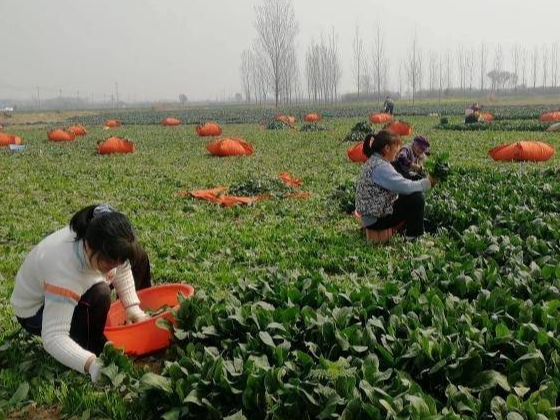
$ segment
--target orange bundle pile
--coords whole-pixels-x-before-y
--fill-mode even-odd
[[[376,113],[371,115],[369,119],[371,123],[378,124],[384,124],[389,122],[393,120],[393,116],[389,114],[385,113]]]
[[[549,160],[555,154],[555,149],[551,146],[545,143],[537,141],[522,141],[512,144],[504,144],[494,148],[488,152],[492,159],[499,161],[525,161],[540,162]]]
[[[73,141],[76,137],[74,133],[61,129],[54,129],[56,130],[52,130],[47,133],[48,140],[55,142]]]
[[[254,151],[253,146],[244,140],[239,138],[228,137],[215,140],[211,142],[207,145],[207,149],[212,155],[217,156],[223,157],[228,156],[232,156],[251,155]]]
[[[132,153],[135,151],[135,147],[134,143],[129,140],[124,138],[116,137],[112,136],[104,141],[99,143],[97,147],[97,153],[102,155],[119,153],[121,154]]]
[[[222,130],[220,126],[216,123],[212,122],[206,122],[206,123],[199,125],[196,128],[196,134],[202,137],[209,136],[218,136],[222,134]]]

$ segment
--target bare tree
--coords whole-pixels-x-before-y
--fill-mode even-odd
[[[341,74],[340,58],[338,52],[338,38],[333,28],[331,35],[326,40],[322,35],[320,44],[312,43],[308,49],[306,55],[306,73],[309,99],[314,102],[323,101],[336,101],[338,93],[338,86],[340,82]]]
[[[451,62],[452,60],[452,55],[449,49],[446,53],[446,88],[447,90],[451,90],[453,86],[453,67]]]
[[[329,60],[331,73],[330,74],[330,80],[332,96],[333,102],[337,101],[338,97],[339,86],[342,75],[342,69],[341,62],[339,54],[338,45],[338,36],[335,31],[333,26],[329,43]]]
[[[409,83],[412,90],[412,104],[414,104],[417,90],[419,90],[421,86],[422,74],[422,54],[418,45],[417,35],[415,32],[410,49],[408,52],[408,56],[406,64],[406,70]]]
[[[526,47],[522,47],[521,50],[521,83],[524,89],[526,89],[527,85],[527,74],[526,76],[527,70],[527,57],[528,55]]]
[[[295,38],[298,32],[298,24],[295,19],[295,14],[294,9],[290,0],[263,0],[263,4],[255,6],[256,18],[255,24],[257,31],[257,45],[261,48],[268,60],[269,69],[271,74],[270,78],[274,94],[276,107],[278,106],[283,82],[285,83],[286,73],[289,72],[290,61],[290,57],[294,49]]]
[[[494,57],[494,67],[493,72],[497,73],[495,74],[499,74],[502,72],[503,62],[503,51],[502,47],[499,43],[495,48]],[[492,78],[492,89],[497,91],[499,92],[500,85],[499,80],[499,78]]]
[[[439,93],[438,98],[440,103],[441,103],[444,84],[445,79],[444,76],[444,66],[443,55],[441,52],[439,55],[439,64],[438,89]]]
[[[464,49],[463,45],[460,45],[457,51],[457,60],[459,79],[459,87],[461,91],[464,94],[467,69],[466,71],[466,63]]]
[[[466,55],[466,64],[467,74],[466,78],[468,83],[469,91],[469,95],[471,95],[473,87],[475,70],[476,66],[476,52],[474,48],[471,48]]]
[[[538,63],[539,57],[538,46],[534,45],[531,57],[532,64],[531,69],[532,67],[532,74],[533,90],[537,89],[536,88],[538,75]]]
[[[484,92],[484,80],[486,76],[486,75],[487,53],[486,48],[484,43],[481,44],[480,55],[480,88],[481,92]]]
[[[542,58],[541,63],[542,77],[542,83],[543,91],[546,91],[548,84],[547,86],[548,80],[548,52],[545,44],[543,44],[542,47],[542,54],[541,52]]]
[[[515,93],[517,90],[517,84],[519,77],[519,71],[521,63],[521,50],[519,45],[515,44],[512,49],[511,54],[512,71],[514,75],[513,79],[512,77],[512,82]]]
[[[360,95],[361,79],[363,73],[364,59],[364,51],[363,40],[360,33],[359,25],[356,25],[355,31],[355,35],[353,43],[353,51],[354,55],[353,66],[353,74],[355,78],[358,100]]]
[[[385,42],[383,34],[382,34],[379,22],[377,24],[373,47],[372,56],[372,63],[374,74],[374,78],[376,86],[377,103],[380,103],[381,97],[381,87],[385,84],[384,79],[386,71],[384,71],[386,68],[385,46]]]
[[[558,41],[550,45],[550,76],[552,87],[555,88],[558,86]]]
[[[253,58],[251,51],[247,49],[242,52],[240,70],[241,80],[246,102],[250,104],[252,95],[251,93],[253,88],[252,85],[253,62],[252,60]]]
[[[402,97],[403,88],[403,64],[401,61],[399,64],[399,97]],[[405,64],[404,64],[405,67],[407,65]]]
[[[437,55],[435,51],[430,51],[429,56],[429,72],[428,79],[429,89],[430,95],[432,95],[437,85],[438,75],[438,59]]]

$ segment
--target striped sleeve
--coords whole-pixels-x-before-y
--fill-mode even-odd
[[[45,350],[58,361],[63,364],[82,373],[85,373],[84,368],[86,363],[94,354],[86,350],[76,343],[70,336],[70,329],[75,307],[77,306],[80,296],[71,290],[45,283],[45,305],[43,313],[42,333],[41,334]]]
[[[130,263],[126,261],[126,263],[118,267],[117,266],[115,278],[112,283],[124,307],[127,308],[134,305],[138,305],[140,302],[136,292],[134,280],[131,269]]]

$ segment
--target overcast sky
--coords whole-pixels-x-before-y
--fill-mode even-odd
[[[251,46],[256,34],[254,26],[254,7],[259,0],[0,0],[0,98],[31,99],[39,85],[42,98],[58,96],[61,88],[64,96],[94,96],[95,101],[113,93],[117,81],[121,100],[136,100],[177,99],[179,93],[185,93],[191,100],[214,99],[232,96],[241,90],[239,70],[241,52]],[[356,25],[360,26],[367,47],[372,43],[375,24],[379,21],[385,35],[395,84],[398,61],[405,55],[415,30],[423,50],[443,51],[449,48],[456,50],[461,42],[466,48],[477,47],[484,41],[492,53],[496,43],[502,43],[508,59],[510,46],[516,43],[532,48],[534,44],[552,43],[559,40],[558,20],[560,16],[560,0],[464,0],[292,0],[300,30],[297,39],[300,67],[308,44],[333,28],[338,33],[343,69],[341,92],[352,90],[352,43]]]

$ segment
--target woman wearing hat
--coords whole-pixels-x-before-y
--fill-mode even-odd
[[[398,153],[394,163],[395,169],[404,176],[411,179],[418,179],[423,177],[424,168],[423,167],[430,145],[428,139],[422,136],[416,136],[413,141],[412,144],[403,146]]]

